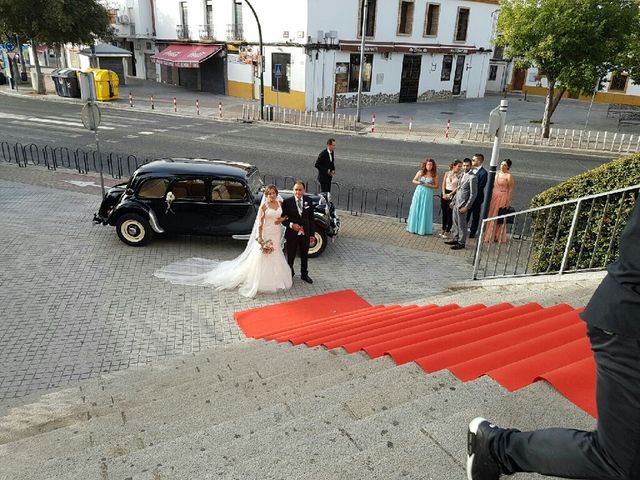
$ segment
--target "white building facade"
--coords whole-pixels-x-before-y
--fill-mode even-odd
[[[247,98],[260,98],[260,66],[263,62],[265,103],[301,110],[331,110],[334,103],[340,107],[355,105],[358,83],[363,5],[364,0],[250,0],[262,27],[264,62],[260,61],[258,27],[252,11],[244,0],[109,0],[116,14],[114,24],[119,30],[119,46],[130,50],[134,56],[127,75]],[[499,0],[368,0],[363,75],[363,105],[403,102],[419,102],[454,96],[473,98],[484,96],[493,49],[491,41]]]
[[[594,101],[598,103],[616,104],[640,106],[640,84],[635,83],[625,72],[610,72],[601,82],[601,88],[596,93]],[[527,70],[518,70],[514,71],[510,82],[509,89],[515,91],[521,91],[528,94],[546,96],[548,87],[548,81],[545,75],[541,73],[537,67],[532,67]],[[592,95],[581,95],[574,97],[584,100],[590,100]],[[571,93],[567,92],[565,96],[569,97]]]

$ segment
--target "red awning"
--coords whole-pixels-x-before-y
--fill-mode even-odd
[[[223,48],[219,45],[188,45],[172,44],[160,52],[152,56],[151,60],[156,63],[182,68],[198,68],[200,63],[208,59]]]

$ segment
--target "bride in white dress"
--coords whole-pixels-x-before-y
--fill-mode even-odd
[[[282,210],[277,188],[272,184],[264,189],[264,194],[252,232],[245,249],[241,255],[232,260],[223,262],[199,258],[193,258],[173,263],[155,272],[156,277],[165,279],[174,284],[193,285],[213,285],[217,290],[238,288],[241,295],[252,298],[259,292],[274,292],[291,288],[292,284],[291,271],[281,248],[282,228],[281,223],[285,218],[281,218]]]

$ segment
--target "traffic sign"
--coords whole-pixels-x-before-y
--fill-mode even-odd
[[[15,44],[11,43],[12,42],[8,42],[4,44],[4,47],[8,52],[12,52],[15,48]]]
[[[275,64],[275,77],[277,78],[281,78],[283,75],[282,68],[282,64]]]
[[[81,119],[83,124],[86,129],[93,131],[97,130],[101,122],[101,115],[99,107],[92,102],[85,104],[81,112]]]

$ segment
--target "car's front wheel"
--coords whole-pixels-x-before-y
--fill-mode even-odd
[[[133,246],[143,246],[151,239],[152,231],[149,222],[144,218],[139,215],[130,213],[121,216],[118,220],[116,226],[117,234],[122,241],[128,245]]]
[[[310,258],[314,258],[320,256],[325,249],[327,245],[327,233],[323,230],[319,230],[314,233],[315,240],[315,244],[309,248],[308,255]]]

